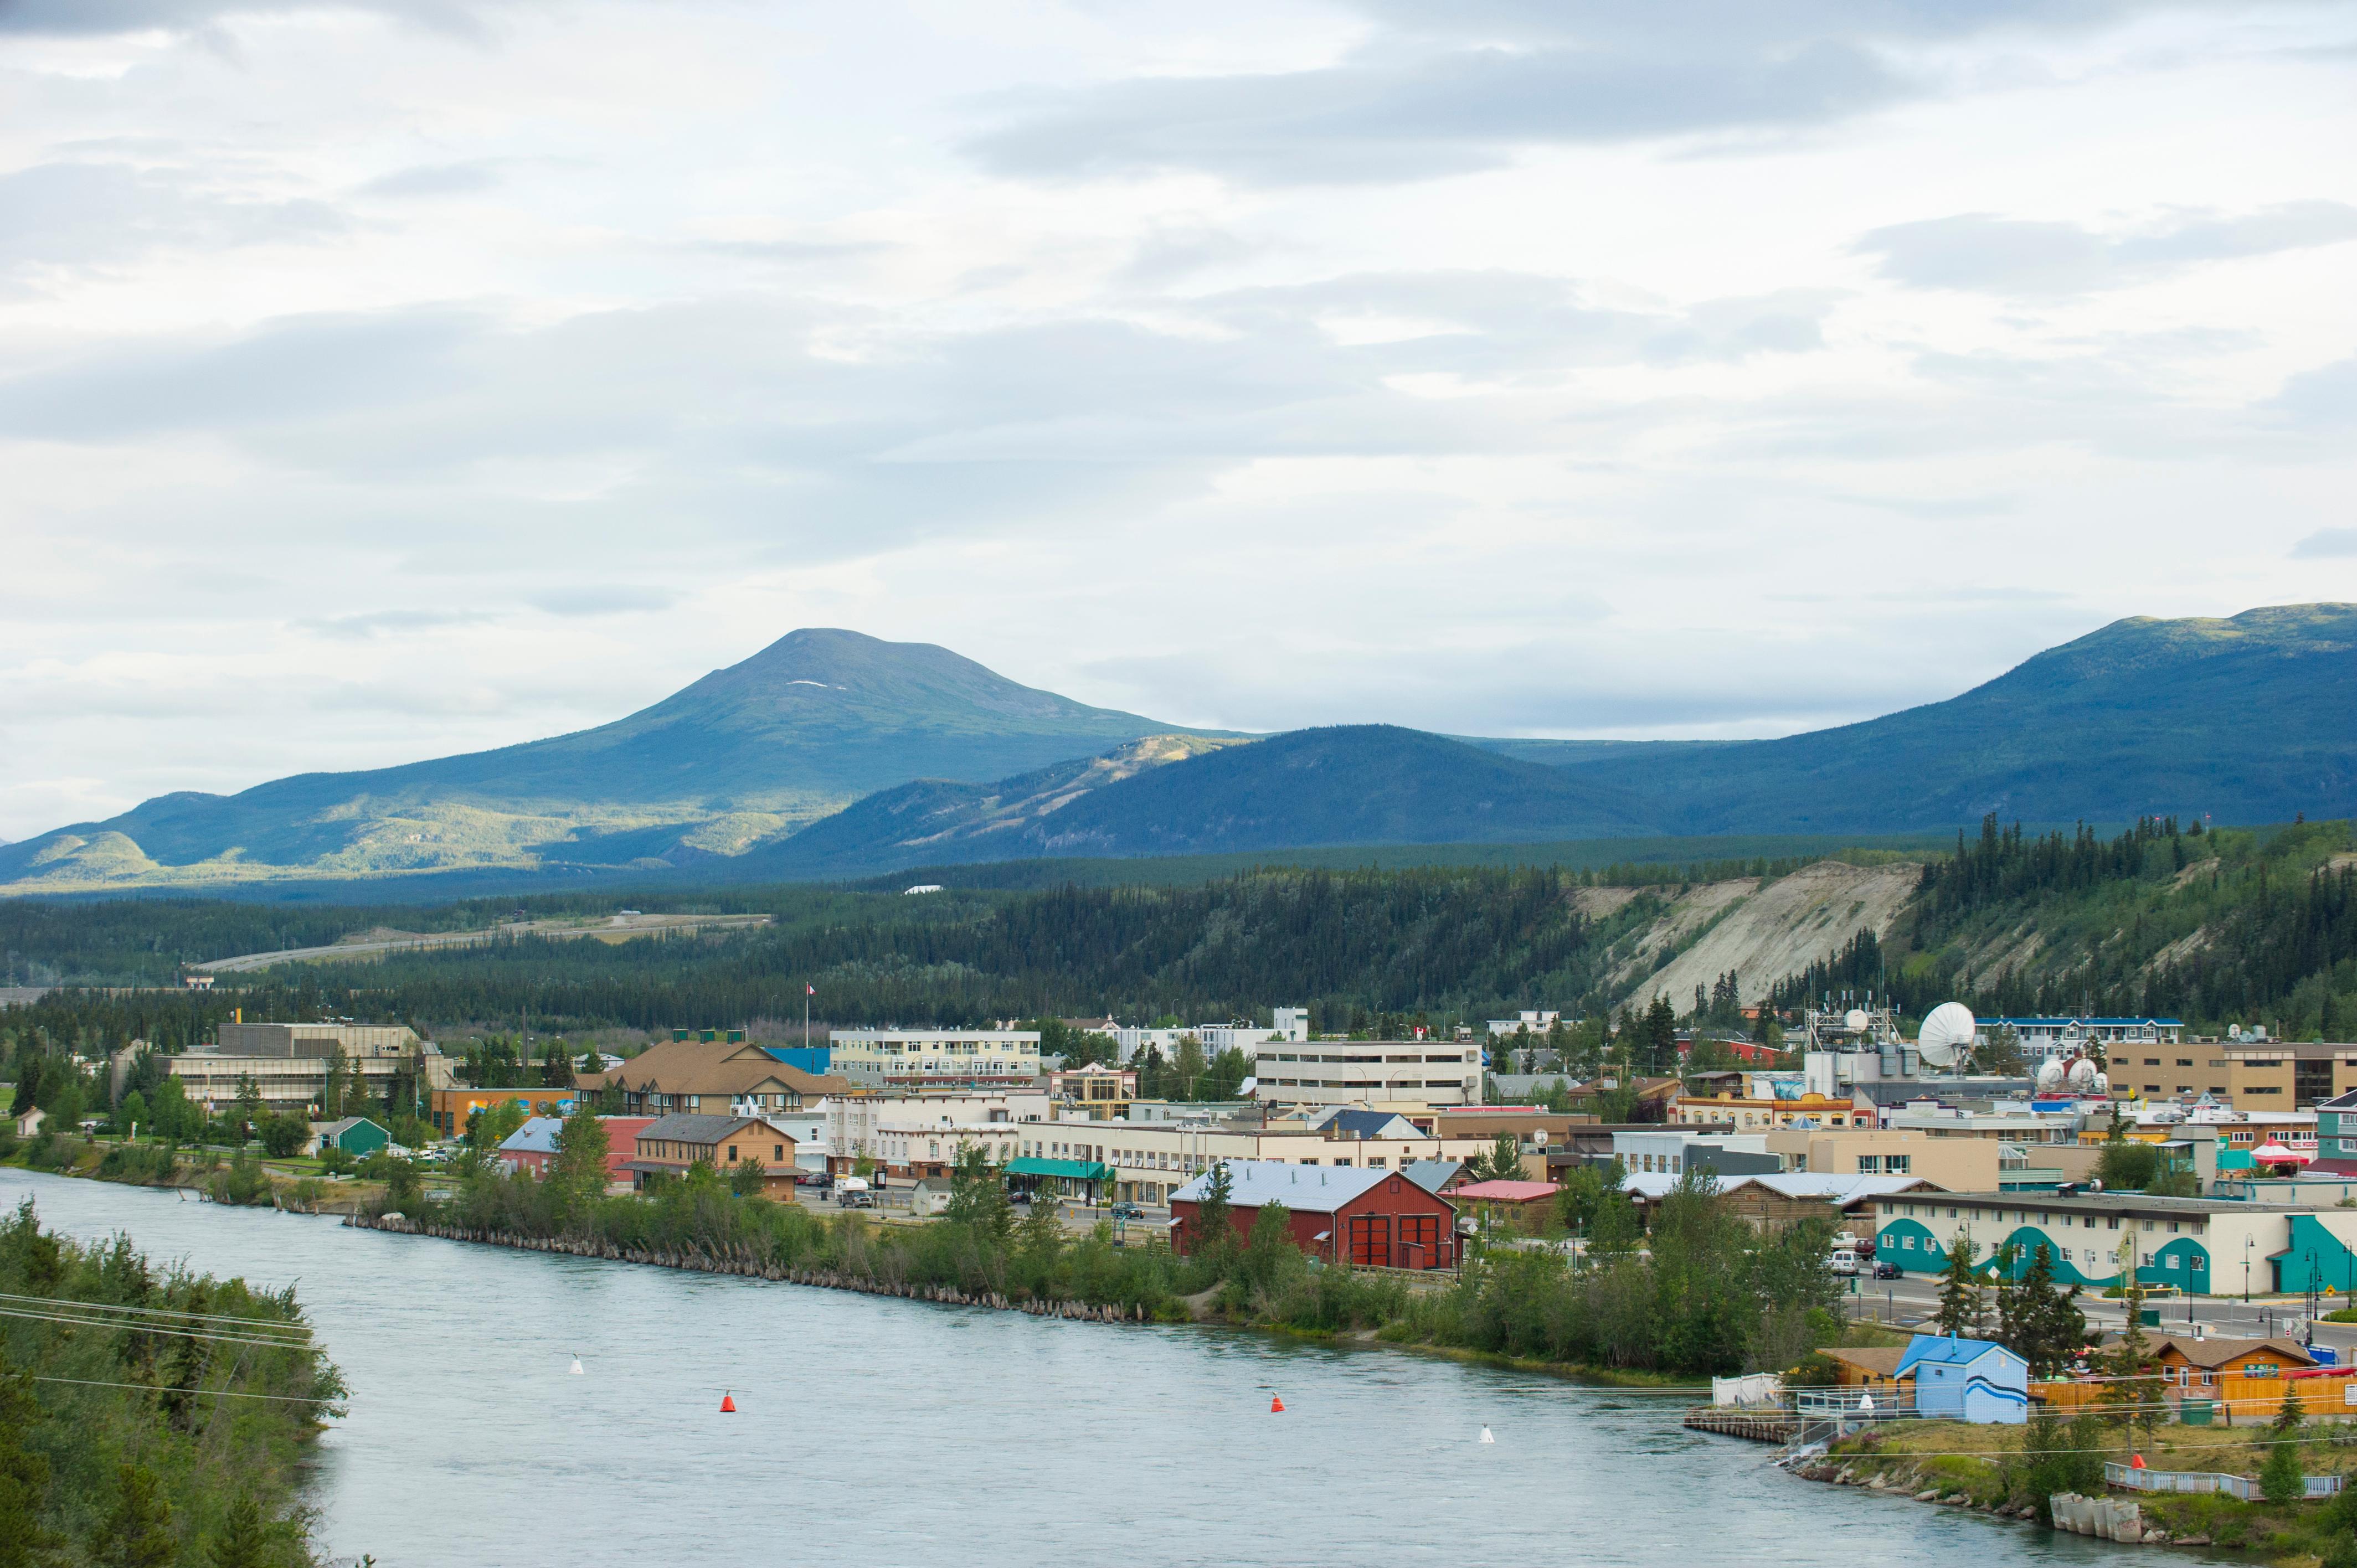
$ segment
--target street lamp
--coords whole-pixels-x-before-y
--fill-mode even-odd
[[[2246,1233],[2245,1237],[2244,1282],[2244,1300],[2246,1305],[2250,1301],[2250,1277],[2251,1253],[2255,1239]]]

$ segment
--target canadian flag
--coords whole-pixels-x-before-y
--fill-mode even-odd
[[[815,993],[814,984],[806,983],[806,995],[814,996]]]

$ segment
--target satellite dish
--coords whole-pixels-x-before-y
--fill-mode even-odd
[[[1869,1015],[1863,1010],[1853,1008],[1846,1013],[1844,1020],[1846,1027],[1853,1033],[1862,1033],[1867,1029],[1870,1022]]]
[[[2068,1070],[2068,1076],[2073,1088],[2082,1090],[2092,1090],[2100,1075],[2098,1069],[2091,1059],[2083,1057],[2073,1061]]]
[[[1960,1003],[1949,1002],[1936,1006],[1925,1019],[1919,1036],[1918,1049],[1923,1062],[1937,1069],[1953,1066],[1972,1046],[1976,1035],[1976,1021],[1969,1009]]]
[[[2061,1085],[2065,1076],[2064,1065],[2057,1059],[2049,1058],[2040,1065],[2036,1075],[2036,1086],[2041,1092],[2050,1092]]]
[[[2091,1087],[2093,1092],[2107,1095],[2109,1088],[2108,1075],[2099,1071],[2094,1074]]]

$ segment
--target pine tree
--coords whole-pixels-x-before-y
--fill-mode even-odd
[[[168,1568],[177,1557],[178,1542],[171,1528],[172,1511],[167,1501],[158,1494],[157,1477],[143,1466],[126,1463],[118,1466],[116,1499],[91,1539],[91,1558],[102,1568]]]
[[[2301,1444],[2290,1434],[2298,1431],[2299,1416],[2295,1400],[2287,1392],[2287,1406],[2292,1423],[2287,1428],[2280,1416],[2274,1430],[2276,1435],[2259,1472],[2262,1493],[2268,1502],[2280,1505],[2298,1502],[2306,1494]]]
[[[1982,1284],[1972,1262],[1976,1249],[1967,1231],[1958,1232],[1947,1251],[1937,1320],[1942,1334],[1965,1338],[1977,1333],[1982,1314]]]
[[[40,1521],[50,1477],[50,1467],[45,1455],[27,1446],[24,1439],[43,1415],[27,1376],[9,1369],[4,1354],[0,1354],[0,1568],[29,1568],[50,1562],[56,1538]]]
[[[241,1493],[229,1509],[222,1527],[209,1546],[207,1557],[211,1568],[275,1568],[276,1554],[258,1503],[251,1492]]]

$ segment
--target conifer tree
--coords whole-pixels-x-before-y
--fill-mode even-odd
[[[116,1496],[113,1506],[101,1520],[91,1542],[91,1558],[102,1568],[168,1568],[178,1555],[178,1541],[171,1528],[172,1509],[159,1493],[156,1477],[143,1466],[126,1463],[118,1466]]]
[[[1949,1246],[1943,1279],[1937,1322],[1942,1334],[1956,1337],[1970,1337],[1977,1333],[1983,1310],[1983,1285],[1972,1263],[1975,1249],[1968,1231],[1960,1231]]]

